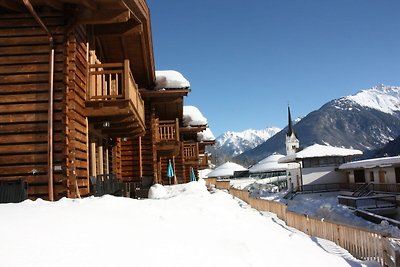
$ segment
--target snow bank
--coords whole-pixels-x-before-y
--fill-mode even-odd
[[[207,125],[207,120],[200,111],[197,107],[193,106],[184,106],[183,109],[183,125],[187,127],[188,126],[198,126]]]
[[[192,182],[185,184],[174,185],[168,186],[164,186],[160,184],[156,184],[151,187],[149,191],[148,199],[166,199],[178,196],[185,195],[200,195],[209,194],[205,185],[205,181],[202,179],[197,180],[199,181]]]
[[[2,266],[24,267],[29,266],[51,267],[88,266],[162,266],[166,267],[239,266],[324,266],[328,267],[349,266],[360,266],[360,262],[354,259],[343,258],[342,254],[337,254],[339,248],[333,244],[329,249],[322,246],[312,238],[287,227],[276,223],[276,216],[259,212],[232,198],[229,194],[219,191],[212,194],[204,193],[201,183],[194,182],[184,185],[165,187],[166,197],[171,193],[177,196],[157,200],[149,199],[139,200],[109,196],[98,198],[92,197],[79,200],[65,199],[55,202],[49,202],[41,200],[24,202],[17,204],[0,204],[0,237],[0,261]],[[162,188],[158,186],[157,193]]]
[[[163,71],[157,71],[155,72],[156,76],[156,85],[155,89],[157,90],[164,89],[182,89],[189,88],[190,84],[188,80],[180,73],[176,71],[172,70],[165,70]]]

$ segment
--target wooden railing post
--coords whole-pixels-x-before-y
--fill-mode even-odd
[[[130,73],[129,64],[129,60],[127,59],[124,60],[123,75],[123,87],[124,89],[123,94],[125,99],[129,99],[130,97],[130,91],[131,89],[129,85]]]
[[[176,134],[175,139],[176,141],[180,141],[179,126],[179,120],[180,119],[176,118],[175,125],[175,136]]]

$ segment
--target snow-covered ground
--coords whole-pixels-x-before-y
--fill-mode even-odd
[[[283,198],[288,192],[287,191],[271,192],[262,188],[258,190],[256,189],[251,191],[250,195],[256,198],[260,198],[273,201],[287,203],[288,207],[288,210],[293,211],[297,213],[304,214],[321,219],[329,220],[333,222],[341,223],[368,229],[380,232],[385,235],[389,235],[393,237],[400,238],[400,229],[394,226],[389,225],[387,221],[384,221],[380,224],[375,224],[355,215],[354,210],[346,206],[339,204],[337,197],[343,194],[343,192],[331,192],[296,194],[292,200],[288,200]],[[241,189],[239,184],[234,183],[236,188]],[[252,186],[251,184],[247,184],[248,188]],[[241,185],[245,184],[244,180]]]
[[[18,204],[0,204],[0,266],[154,266],[316,266],[375,266],[375,263],[363,263],[356,260],[331,242],[312,238],[287,227],[270,213],[259,213],[221,190],[210,195],[202,180],[184,185],[163,187],[159,185],[152,188],[151,194],[154,199],[139,200],[109,196],[80,199],[62,199],[56,202],[49,202],[41,200],[32,201],[28,200]]]
[[[355,215],[353,210],[343,205],[338,204],[337,196],[341,194],[340,192],[328,192],[326,193],[302,194],[296,195],[292,200],[288,201],[288,209],[295,212],[308,215],[319,218],[351,225],[374,230],[381,232],[383,234],[387,234],[397,238],[400,237],[400,231],[397,227],[389,225],[385,220],[380,224],[375,224]]]

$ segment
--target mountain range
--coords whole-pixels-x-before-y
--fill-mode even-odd
[[[316,143],[348,148],[361,149],[364,153],[364,157],[369,157],[375,155],[377,150],[381,149],[391,141],[400,136],[400,87],[394,86],[386,86],[382,84],[371,88],[360,91],[356,94],[335,99],[323,105],[321,108],[310,113],[294,125],[294,129],[302,147],[306,147]],[[217,143],[216,148],[220,149],[218,154],[227,157],[233,157],[235,161],[246,165],[257,162],[275,152],[281,153],[285,153],[285,136],[288,128],[285,128],[263,141],[259,137],[249,138],[240,138],[240,133],[236,133],[228,132],[217,138]],[[396,153],[392,151],[391,154]]]
[[[250,150],[263,143],[271,137],[277,133],[281,131],[281,129],[277,127],[269,127],[261,130],[249,129],[241,132],[237,132],[229,131],[217,137],[215,146],[209,148],[209,152],[215,155],[218,159],[217,164],[225,162],[241,154],[246,151]]]

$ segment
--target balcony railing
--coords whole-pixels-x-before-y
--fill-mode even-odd
[[[184,143],[183,146],[183,153],[185,161],[197,161],[199,158],[199,148],[198,143]]]
[[[97,110],[92,110],[89,112],[89,116],[109,116],[135,113],[138,118],[137,118],[144,126],[144,103],[129,67],[129,60],[125,60],[124,63],[122,63],[89,64],[89,71],[87,101],[90,107],[97,103],[103,107],[111,107],[110,112]],[[121,109],[121,110],[113,108],[113,104],[122,108],[126,106],[126,101],[128,101],[128,110]]]
[[[209,159],[207,154],[202,154],[204,155],[200,155],[199,158],[199,165],[200,169],[204,168],[208,168],[209,166]]]
[[[177,118],[174,122],[174,120],[169,120],[165,121],[156,119],[156,143],[161,142],[175,141],[179,141],[179,123]]]

